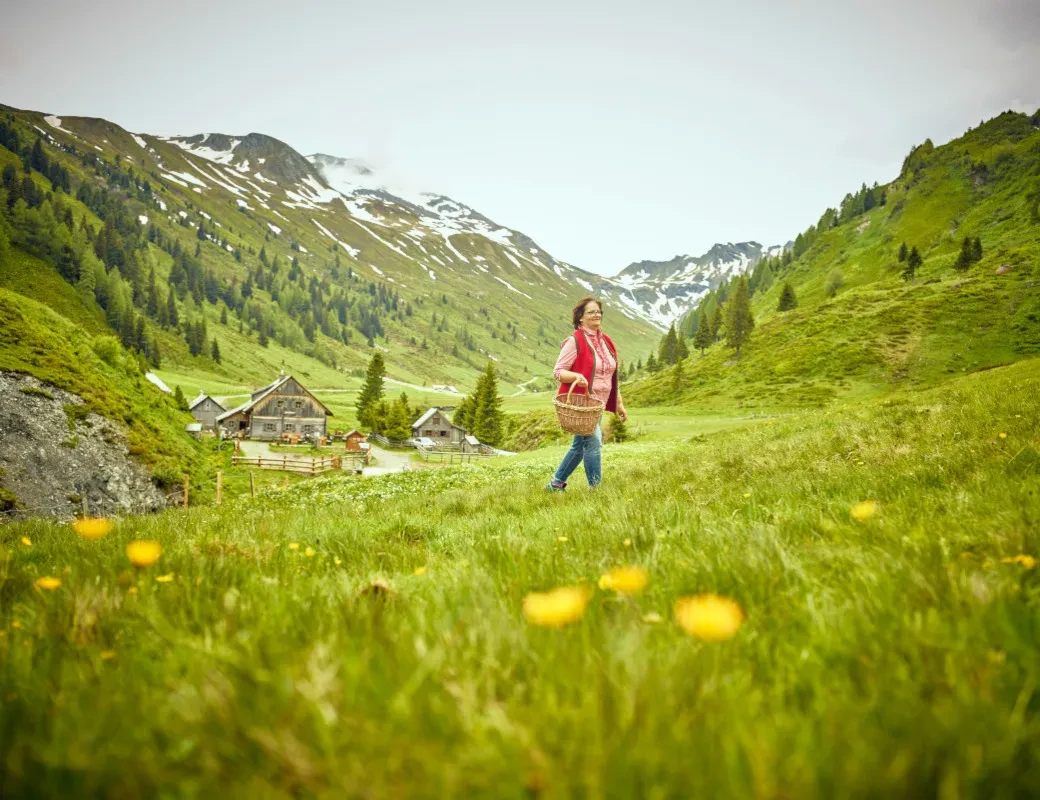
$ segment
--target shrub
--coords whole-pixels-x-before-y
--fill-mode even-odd
[[[107,364],[113,367],[119,365],[121,360],[122,348],[120,342],[115,336],[103,335],[95,337],[92,343],[92,348],[97,356]]]

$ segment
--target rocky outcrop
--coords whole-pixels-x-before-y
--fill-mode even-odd
[[[126,433],[115,423],[88,410],[80,397],[26,375],[0,372],[0,506],[7,507],[0,519],[28,516],[50,516],[68,520],[83,509],[84,497],[90,514],[106,515],[157,510],[165,505],[164,496],[154,484],[148,471],[129,457]]]

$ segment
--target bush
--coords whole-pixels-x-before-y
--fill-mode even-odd
[[[92,343],[92,348],[97,356],[108,365],[114,367],[119,365],[122,357],[122,348],[120,342],[116,337],[108,335],[96,336]]]

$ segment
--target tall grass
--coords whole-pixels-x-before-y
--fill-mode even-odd
[[[1040,550],[1040,439],[1035,412],[1040,364],[1034,360],[952,380],[942,387],[681,440],[608,446],[604,485],[590,494],[578,475],[562,497],[541,490],[560,448],[492,468],[458,468],[359,482],[306,482],[247,502],[124,520],[101,541],[80,540],[69,528],[41,521],[0,528],[0,788],[4,796],[343,796],[878,797],[1022,797],[1039,787],[1040,570],[1008,559]],[[520,613],[525,594],[563,585],[594,585],[605,570],[629,562],[650,570],[646,593],[628,600],[597,590],[582,621],[561,629],[532,628]],[[679,596],[719,592],[743,605],[747,621],[731,641],[708,643],[689,638],[670,618]],[[158,539],[166,550],[155,567],[135,571],[123,551],[134,538]],[[863,500],[877,501],[877,513],[858,522],[849,510]],[[45,574],[62,578],[60,589],[40,591],[33,582]]]

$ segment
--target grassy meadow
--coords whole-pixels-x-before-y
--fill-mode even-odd
[[[633,409],[631,427],[647,426],[645,437],[605,448],[604,485],[590,494],[579,470],[562,496],[541,489],[564,449],[558,446],[479,466],[424,470],[362,480],[315,479],[264,487],[257,499],[119,520],[103,539],[82,539],[68,526],[40,520],[0,528],[0,795],[131,797],[532,797],[1025,797],[1040,788],[1040,569],[1040,437],[1035,410],[1040,363],[1031,360],[951,379],[941,386],[737,424],[672,422],[666,409]],[[677,600],[712,592],[740,604],[744,623],[735,631],[676,622]],[[626,595],[598,587],[605,572],[625,564],[646,569],[646,589]],[[569,607],[524,617],[526,596],[574,586]],[[137,539],[160,541],[163,555],[150,567],[132,567],[125,546]]]

